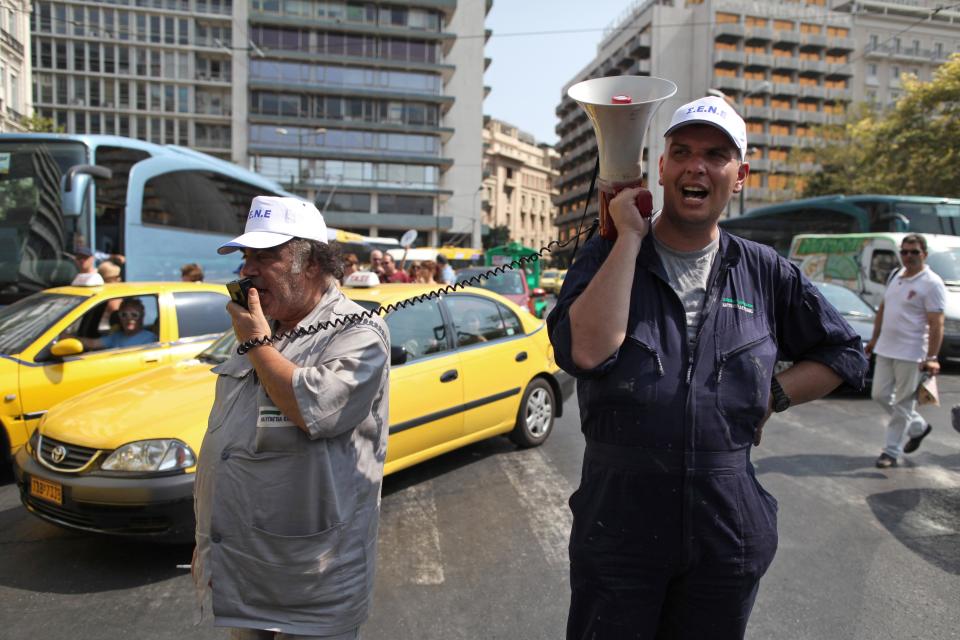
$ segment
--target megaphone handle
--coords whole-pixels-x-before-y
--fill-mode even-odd
[[[628,188],[642,188],[636,198],[636,205],[638,210],[643,217],[648,218],[652,215],[653,205],[651,192],[643,187],[642,179],[624,182],[612,183],[599,179],[598,184],[600,210],[599,221],[599,228],[601,237],[614,242],[617,237],[617,231],[609,210],[609,202],[621,191]]]

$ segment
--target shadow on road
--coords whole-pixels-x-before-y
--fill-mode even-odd
[[[799,454],[784,456],[771,456],[757,459],[753,461],[757,474],[776,473],[797,477],[824,476],[835,476],[885,479],[885,475],[874,468],[875,456],[854,456],[810,454]]]
[[[867,496],[867,502],[878,520],[903,544],[928,562],[951,574],[960,575],[960,489],[904,489]]]
[[[189,564],[192,556],[192,545],[165,545],[142,541],[68,531],[45,523],[38,524],[20,505],[0,512],[0,543],[16,540],[21,553],[31,554],[29,562],[25,563],[23,557],[15,557],[10,553],[0,553],[0,585],[36,593],[82,594],[134,588],[184,575],[185,571],[176,568],[176,564]]]
[[[384,480],[382,491],[384,497],[429,480],[437,478],[481,461],[488,457],[516,451],[517,447],[505,437],[494,437],[442,455],[433,459],[387,476]]]

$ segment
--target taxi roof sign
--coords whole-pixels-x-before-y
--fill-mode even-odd
[[[366,288],[378,286],[381,283],[378,277],[373,271],[358,271],[348,275],[344,282],[344,286],[347,286],[359,288]]]

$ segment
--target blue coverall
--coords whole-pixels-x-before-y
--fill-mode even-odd
[[[569,546],[572,594],[567,639],[671,638],[724,640],[743,637],[760,579],[773,560],[777,545],[776,500],[760,486],[749,458],[757,427],[767,411],[773,367],[777,360],[813,360],[826,365],[852,386],[860,389],[867,364],[858,335],[795,266],[767,247],[721,232],[720,247],[709,280],[697,337],[692,346],[687,339],[685,311],[677,294],[671,289],[651,234],[644,239],[637,261],[625,340],[616,352],[594,369],[583,370],[572,362],[569,310],[609,254],[613,242],[596,237],[586,243],[568,273],[548,325],[558,364],[576,378],[582,427],[586,443],[580,488],[569,498],[574,522]]]

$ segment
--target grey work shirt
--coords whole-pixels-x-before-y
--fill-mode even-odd
[[[367,617],[374,576],[381,485],[388,433],[389,336],[382,318],[375,317],[274,344],[285,357],[298,365],[293,376],[294,394],[310,435],[290,422],[266,395],[247,356],[236,355],[213,369],[218,375],[216,395],[200,454],[195,485],[196,541],[196,584],[201,607],[208,595],[208,584],[212,581],[212,605],[216,626],[269,629],[300,635],[335,635],[357,628]],[[332,283],[315,309],[298,326],[305,326],[364,312]]]

